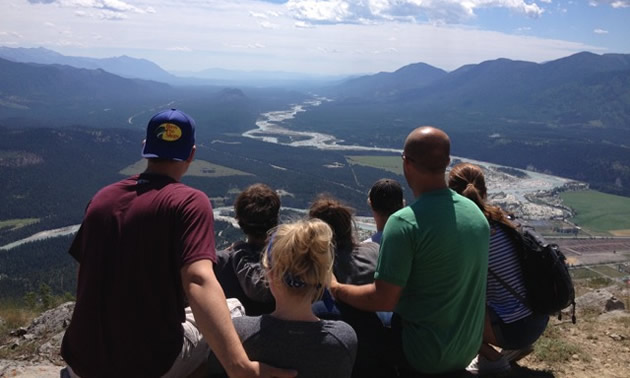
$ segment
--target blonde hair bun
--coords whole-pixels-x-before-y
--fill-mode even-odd
[[[281,225],[273,229],[268,243],[264,250],[262,262],[267,271],[268,278],[276,282],[284,282],[290,289],[298,291],[303,295],[312,295],[312,302],[318,299],[329,282],[331,277],[334,258],[333,240],[333,233],[330,227],[324,222],[318,219],[309,219]]]

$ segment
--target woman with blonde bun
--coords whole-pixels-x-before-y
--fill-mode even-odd
[[[331,278],[334,256],[332,239],[333,235],[329,226],[321,220],[313,219],[280,225],[273,230],[263,251],[262,261],[271,293],[275,299],[276,307],[272,314],[253,317],[246,316],[232,319],[248,356],[282,367],[289,367],[298,371],[298,376],[302,378],[350,377],[356,354],[357,340],[354,330],[347,324],[341,321],[321,320],[311,310],[312,303],[320,299]]]
[[[523,297],[527,296],[516,247],[506,228],[516,227],[501,208],[487,203],[487,191],[483,171],[479,166],[468,163],[460,163],[452,168],[449,174],[448,185],[453,190],[475,202],[486,217],[491,227],[488,261],[488,273],[486,295],[486,318],[482,344],[477,359],[467,368],[471,373],[490,374],[510,371],[510,363],[522,358],[533,350],[532,345],[545,330],[548,320],[548,316],[534,313],[510,292],[505,286],[506,284]],[[492,346],[502,347],[501,354]]]

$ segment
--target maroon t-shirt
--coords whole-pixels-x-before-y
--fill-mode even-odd
[[[209,199],[204,193],[162,175],[141,174],[105,187],[97,193],[88,205],[82,225],[73,242],[69,252],[80,264],[76,307],[62,343],[62,356],[78,375],[84,377],[160,376],[169,370],[182,347],[185,299],[180,276],[181,267],[202,259],[215,260],[212,208]]]

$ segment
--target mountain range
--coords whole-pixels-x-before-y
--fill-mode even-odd
[[[65,65],[77,68],[83,68],[93,70],[101,69],[116,75],[127,78],[134,78],[166,82],[170,82],[176,79],[176,77],[164,70],[156,64],[148,60],[129,57],[124,55],[119,57],[97,58],[66,56],[51,50],[42,47],[36,48],[13,48],[0,46],[0,58],[21,63],[31,63]]]
[[[581,53],[544,63],[498,59],[463,66],[450,72],[422,63],[409,64],[395,71],[350,78],[337,84],[288,90],[273,88],[171,85],[154,81],[119,76],[102,68],[90,69],[57,64],[41,64],[43,60],[86,63],[95,61],[61,56],[42,49],[0,49],[5,56],[11,51],[13,60],[26,59],[23,55],[40,56],[40,63],[23,63],[0,59],[0,127],[58,127],[73,125],[101,128],[144,128],[144,118],[157,109],[176,106],[194,114],[199,123],[198,132],[205,138],[220,138],[252,129],[260,112],[284,109],[307,98],[311,92],[322,94],[333,100],[299,113],[290,122],[290,127],[333,134],[351,144],[399,148],[410,129],[420,124],[431,124],[445,129],[453,138],[453,148],[457,155],[524,168],[529,168],[588,182],[598,189],[619,194],[630,194],[630,55]],[[127,75],[138,72],[140,66],[151,62],[130,59]]]
[[[375,101],[402,106],[412,106],[417,110],[434,111],[438,109],[476,112],[525,118],[531,121],[562,122],[568,119],[579,119],[584,122],[601,121],[611,127],[625,127],[625,121],[630,119],[630,105],[628,101],[630,86],[626,85],[630,79],[630,54],[608,54],[600,55],[585,52],[542,64],[504,59],[492,60],[473,65],[467,65],[448,73],[424,64],[408,65],[392,73],[381,73],[351,80],[330,89],[330,94],[350,102],[357,102],[357,96],[363,101]]]
[[[276,71],[242,71],[226,69],[212,68],[196,71],[180,71],[168,72],[155,63],[145,59],[141,59],[125,56],[102,58],[94,58],[71,56],[67,56],[45,48],[15,48],[0,46],[0,58],[15,62],[22,63],[54,64],[71,66],[76,68],[99,69],[127,78],[133,78],[163,82],[173,85],[188,86],[213,85],[230,86],[236,85],[247,86],[295,87],[320,83],[330,83],[342,80],[343,76],[305,74],[301,73]]]
[[[400,149],[408,132],[418,125],[429,124],[445,129],[451,138],[453,155],[553,174],[586,182],[598,190],[630,196],[630,55],[581,53],[550,62],[537,63],[499,59],[464,66],[450,73],[423,63],[410,64],[395,71],[348,78],[335,84],[323,82],[295,89],[274,88],[246,86],[188,85],[168,83],[137,74],[139,66],[152,67],[150,62],[129,58],[111,58],[123,63],[125,73],[116,70],[116,66],[74,67],[96,61],[70,58],[38,50],[42,58],[35,62],[20,62],[14,54],[25,50],[10,50],[14,56],[6,60],[6,48],[0,52],[0,247],[42,231],[78,224],[86,204],[97,189],[122,177],[132,167],[140,167],[140,148],[147,119],[157,111],[172,106],[186,111],[197,120],[197,161],[206,162],[197,173],[185,176],[183,181],[207,193],[216,207],[230,206],[241,189],[255,182],[263,182],[281,191],[283,206],[306,208],[317,193],[329,192],[366,215],[365,195],[373,182],[385,176],[404,182],[402,175],[370,166],[352,163],[348,156],[390,154],[360,151],[325,151],[304,147],[296,148],[243,137],[244,132],[255,128],[257,122],[275,117],[283,128],[331,134],[349,144]],[[53,285],[56,276],[69,277],[75,274],[69,261],[54,257],[63,254],[71,238],[20,245],[11,251],[0,251],[0,266],[12,264],[14,271],[40,260],[54,268],[32,274]],[[33,289],[23,277],[14,281],[0,280],[0,292],[18,294]],[[331,99],[288,117],[285,111],[312,98],[313,92]],[[63,292],[70,281],[64,280],[52,289]],[[217,221],[220,238],[230,233]],[[405,186],[406,199],[412,200]],[[223,170],[239,174],[222,174]]]

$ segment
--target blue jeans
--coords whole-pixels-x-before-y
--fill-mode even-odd
[[[489,305],[487,309],[498,346],[504,349],[520,349],[532,344],[540,337],[546,328],[549,319],[549,315],[544,315],[533,313],[532,315],[511,323],[504,323]]]

